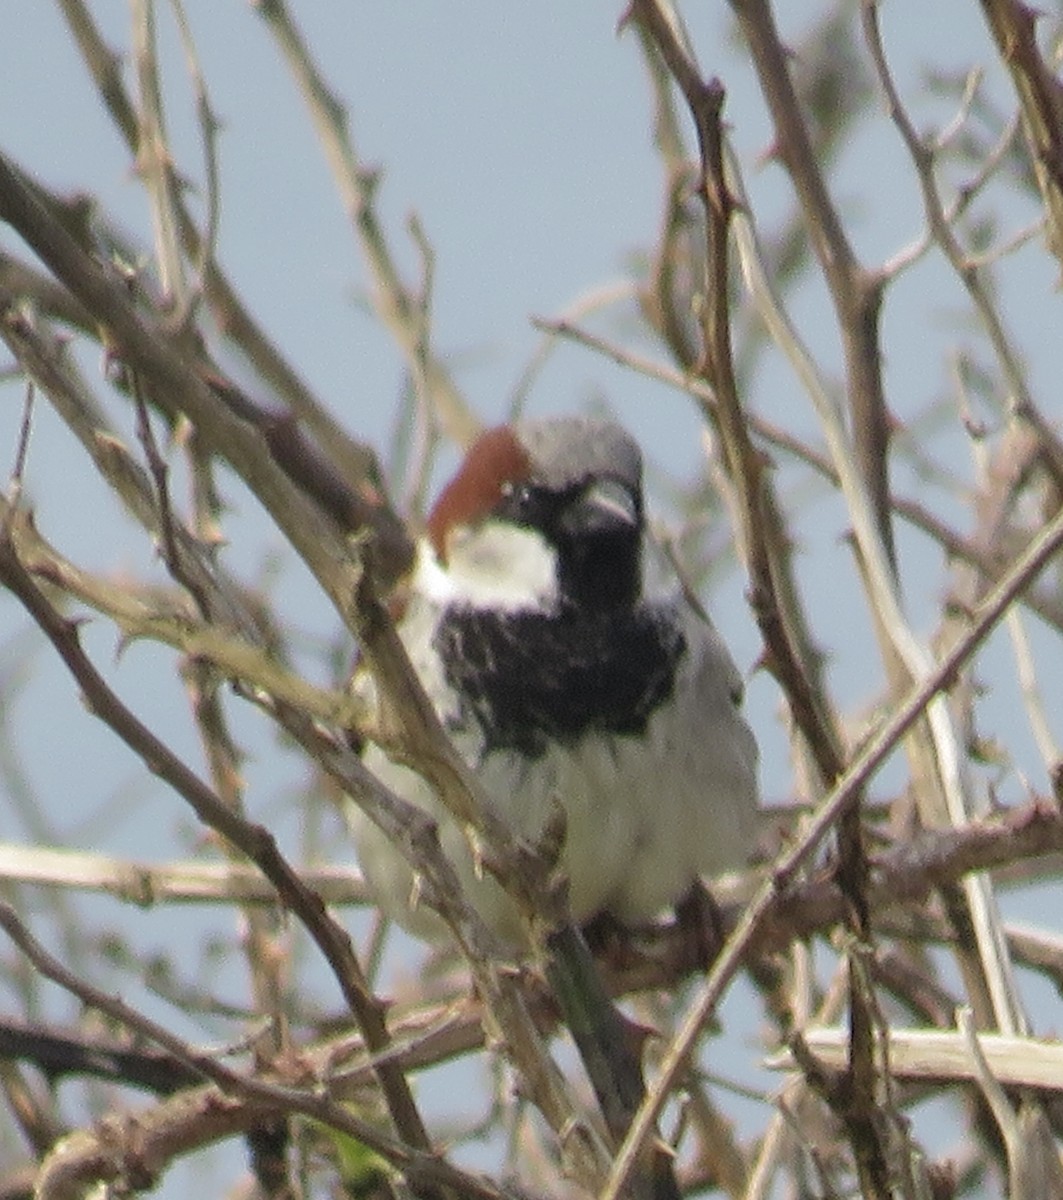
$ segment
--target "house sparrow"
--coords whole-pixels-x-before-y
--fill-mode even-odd
[[[648,595],[644,587],[645,532],[640,451],[616,423],[564,417],[495,428],[481,435],[434,507],[421,542],[399,631],[417,673],[451,738],[514,833],[535,842],[558,803],[567,818],[559,866],[568,877],[571,914],[580,924],[605,913],[630,926],[646,923],[686,894],[699,877],[742,864],[753,845],[757,820],[757,743],[739,711],[743,685],[731,657],[712,625],[679,594]],[[396,792],[438,818],[441,846],[455,867],[473,906],[493,931],[511,944],[522,940],[516,908],[497,882],[477,871],[465,835],[420,777],[370,746],[366,763]],[[414,876],[399,852],[353,804],[350,821],[365,876],[384,910],[414,932],[432,938],[443,927],[438,916],[411,904]]]

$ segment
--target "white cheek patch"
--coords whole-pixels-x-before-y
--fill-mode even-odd
[[[540,534],[531,530],[495,522],[487,522],[477,528],[455,530],[447,541],[448,565],[443,569],[431,553],[422,553],[418,571],[420,588],[438,604],[462,603],[477,607],[491,607],[506,611],[553,606],[558,597],[556,553]]]

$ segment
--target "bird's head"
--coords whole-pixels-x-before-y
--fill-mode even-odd
[[[603,612],[633,605],[641,594],[643,519],[641,452],[628,434],[612,422],[581,418],[555,418],[497,427],[482,434],[470,448],[458,472],[440,495],[427,523],[428,557],[425,581],[439,600],[506,609],[551,608],[571,604]]]

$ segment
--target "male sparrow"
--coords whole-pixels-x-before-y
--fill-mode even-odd
[[[740,865],[753,845],[757,820],[757,743],[739,711],[743,684],[715,628],[679,594],[647,595],[644,584],[644,521],[640,450],[628,434],[612,422],[564,417],[495,428],[480,436],[434,506],[421,542],[399,631],[417,673],[450,736],[512,832],[534,843],[559,803],[567,819],[559,866],[568,877],[571,914],[580,924],[605,913],[626,925],[644,924],[685,895],[699,876]],[[396,792],[438,818],[441,847],[455,867],[473,906],[494,932],[510,943],[522,941],[515,907],[497,882],[477,871],[465,836],[420,776],[369,747],[366,762]],[[438,917],[411,905],[413,878],[405,859],[353,804],[350,821],[365,875],[384,910],[416,933],[433,937],[441,927]]]

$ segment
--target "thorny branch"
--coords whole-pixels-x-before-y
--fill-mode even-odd
[[[726,177],[722,114],[725,92],[719,80],[704,81],[656,2],[635,0],[630,11],[658,47],[683,93],[695,125],[699,152],[699,189],[706,213],[705,291],[701,299],[702,354],[699,371],[711,386],[717,401],[711,413],[718,425],[728,474],[740,496],[742,539],[751,581],[751,598],[765,641],[767,662],[782,682],[796,720],[815,756],[824,785],[831,787],[843,774],[843,754],[837,735],[817,703],[810,679],[790,638],[778,598],[769,548],[783,540],[768,528],[780,508],[765,501],[764,463],[753,445],[739,398],[731,351],[729,228],[735,202]],[[864,989],[858,954],[850,954],[850,1027],[852,1047],[844,1090],[834,1090],[836,1108],[850,1134],[859,1173],[869,1196],[887,1197],[889,1168],[877,1121],[876,1076],[872,1051],[875,1021],[874,1004]],[[858,799],[838,814],[838,876],[849,906],[849,925],[860,946],[869,945],[872,935],[867,897],[868,867]],[[840,273],[835,277],[838,288],[848,279]],[[620,1187],[618,1173],[612,1185]],[[888,504],[879,513],[887,516]]]

